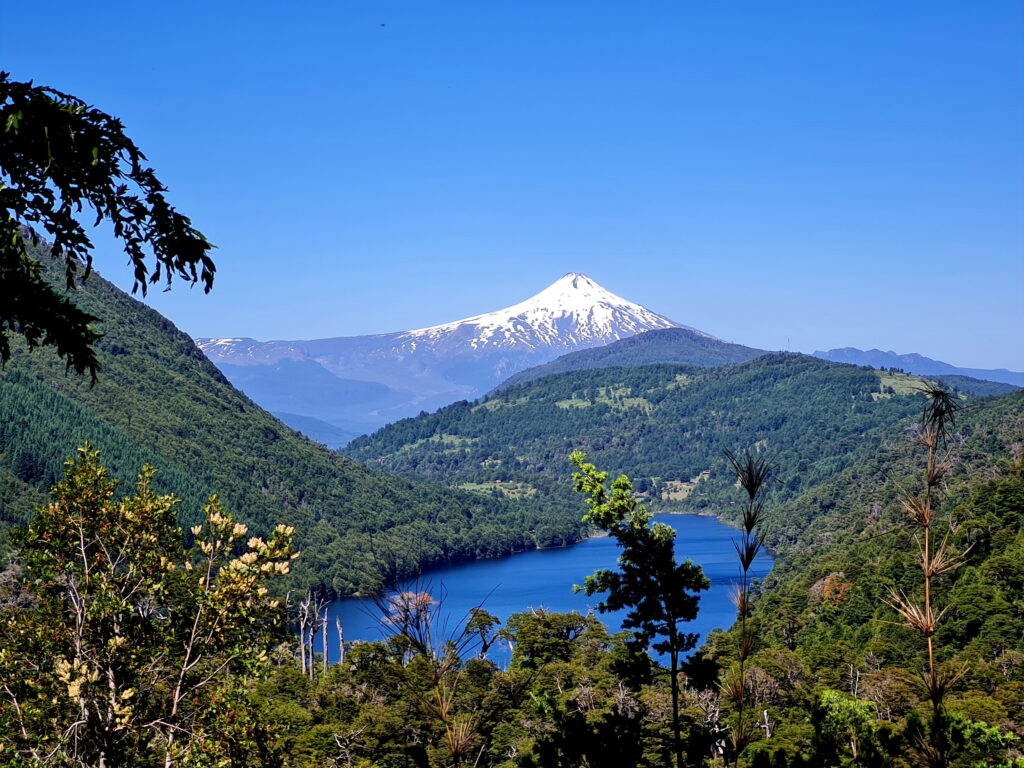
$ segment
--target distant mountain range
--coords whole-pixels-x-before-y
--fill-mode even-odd
[[[354,435],[370,433],[389,423],[461,400],[473,400],[489,391],[568,371],[659,363],[714,367],[747,361],[766,353],[762,350],[728,342],[676,322],[614,294],[581,273],[570,273],[529,299],[506,308],[444,324],[395,333],[298,341],[259,341],[249,338],[198,338],[195,343],[235,386],[294,428],[333,448],[341,447]],[[813,353],[823,360],[882,368],[894,368],[935,379],[975,395],[996,395],[1024,385],[1024,372],[962,368],[914,354],[845,348]]]
[[[285,414],[284,418],[297,429],[303,428],[287,414],[318,419],[350,432],[363,433],[423,410],[433,410],[456,400],[480,396],[516,372],[549,361],[565,353],[600,346],[650,330],[677,328],[711,344],[722,343],[707,334],[680,324],[614,294],[581,273],[569,273],[528,300],[497,311],[431,327],[388,334],[300,341],[258,341],[247,338],[222,339],[199,338],[197,344],[234,384],[267,409]]]
[[[1018,387],[1024,387],[1024,372],[1016,372],[1005,369],[977,369],[960,367],[925,357],[915,353],[903,354],[875,349],[865,351],[848,347],[814,352],[814,356],[824,360],[869,366],[875,368],[897,368],[909,373],[927,376],[965,376],[995,382],[1000,382]]]

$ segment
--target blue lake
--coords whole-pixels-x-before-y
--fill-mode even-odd
[[[505,622],[511,614],[533,608],[543,608],[556,612],[595,610],[600,597],[573,592],[573,587],[596,569],[617,567],[618,549],[614,540],[606,537],[590,539],[568,548],[537,550],[497,559],[475,561],[434,570],[419,580],[403,585],[403,589],[430,592],[435,598],[444,597],[440,620],[450,630],[466,618],[470,609],[479,605]],[[733,622],[737,612],[728,594],[739,575],[738,559],[732,543],[738,534],[736,530],[711,517],[691,515],[656,515],[655,519],[676,529],[676,553],[679,560],[690,559],[701,566],[711,583],[710,589],[701,593],[699,616],[684,629],[705,636],[715,628],[728,628]],[[333,602],[329,608],[328,642],[330,659],[335,660],[338,652],[335,617],[341,617],[346,643],[356,640],[379,640],[384,636],[377,619],[381,616],[371,601],[348,598]],[[762,552],[751,567],[752,575],[763,578],[772,567],[772,557]],[[625,612],[597,614],[613,633],[619,631]],[[490,654],[499,665],[506,661],[501,648],[495,647]],[[315,647],[320,650],[319,637]]]

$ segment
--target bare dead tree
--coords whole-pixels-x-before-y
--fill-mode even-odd
[[[335,616],[335,625],[338,639],[339,653],[339,658],[338,663],[340,664],[344,662],[345,652],[345,646],[343,628],[340,616]]]
[[[299,643],[300,665],[301,671],[303,675],[308,675],[306,652],[307,642],[306,638],[312,621],[311,612],[313,597],[312,592],[307,592],[303,599],[298,603],[297,616],[297,623],[299,631]]]

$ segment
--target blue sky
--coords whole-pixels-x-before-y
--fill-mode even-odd
[[[392,331],[447,321],[520,301],[569,271],[584,271],[608,288],[678,321],[753,346],[809,351],[844,346],[914,351],[965,366],[1024,368],[1024,5],[1019,2],[486,2],[88,3],[60,1],[5,6],[0,68],[80,96],[121,118],[171,191],[171,198],[218,246],[218,281],[211,296],[182,286],[149,302],[193,335],[307,338]],[[99,238],[97,263],[105,275],[124,285],[129,275],[115,246]]]

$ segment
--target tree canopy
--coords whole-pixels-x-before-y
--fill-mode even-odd
[[[578,471],[574,475],[575,489],[585,495],[588,508],[586,520],[615,539],[622,551],[619,560],[620,570],[601,569],[586,577],[582,590],[589,594],[606,593],[608,597],[597,606],[601,612],[630,609],[621,626],[633,631],[637,642],[645,647],[656,638],[662,638],[653,644],[655,651],[669,654],[674,752],[676,768],[682,768],[683,760],[679,706],[679,686],[678,675],[680,654],[695,647],[699,636],[682,631],[682,625],[698,616],[699,592],[711,586],[701,568],[688,560],[680,564],[675,560],[675,531],[667,525],[651,521],[651,515],[645,506],[638,503],[628,477],[621,476],[611,483],[610,494],[606,489],[607,473],[598,471],[582,452],[574,451],[569,458]]]
[[[194,284],[201,281],[206,292],[212,288],[216,268],[208,253],[214,246],[165,199],[166,189],[146,163],[146,157],[125,133],[121,121],[73,96],[45,86],[11,80],[8,73],[0,72],[0,364],[10,358],[9,332],[23,334],[30,348],[52,344],[70,369],[95,376],[99,366],[94,345],[100,335],[89,325],[99,319],[79,308],[67,295],[45,279],[42,265],[28,254],[27,243],[39,244],[41,230],[50,237],[50,252],[64,261],[64,287],[69,292],[91,272],[93,244],[80,218],[84,212],[95,215],[95,223],[108,222],[124,247],[134,271],[133,290],[146,294],[148,285],[164,280],[169,287],[174,276]]]

